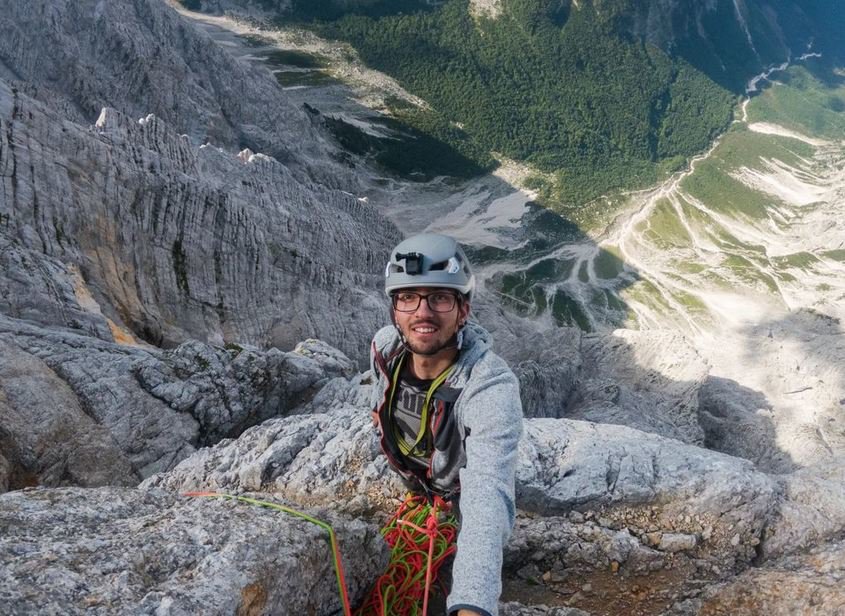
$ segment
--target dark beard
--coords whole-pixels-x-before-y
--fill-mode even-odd
[[[457,334],[453,334],[450,338],[433,350],[421,350],[411,343],[407,336],[403,334],[404,340],[404,346],[416,355],[427,356],[434,356],[446,349],[457,347]]]

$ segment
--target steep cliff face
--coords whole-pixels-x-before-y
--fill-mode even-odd
[[[385,246],[399,239],[396,230],[369,206],[341,192],[299,182],[285,166],[268,157],[246,153],[239,157],[210,146],[197,148],[152,115],[138,123],[111,109],[104,110],[93,129],[82,128],[6,85],[0,84],[2,135],[0,167],[4,170],[0,203],[3,237],[17,250],[31,249],[76,267],[107,315],[153,345],[171,346],[189,338],[218,342],[237,341],[288,348],[308,336],[335,339],[351,356],[364,357],[367,333],[377,327],[382,317],[378,273],[386,257]],[[55,310],[40,312],[24,294],[11,294],[3,300],[9,313],[52,322]],[[15,270],[35,280],[48,274],[29,268],[3,271],[3,279]],[[72,326],[77,322],[69,313],[58,324]],[[337,310],[338,300],[351,307],[346,313]]]
[[[780,62],[803,52],[811,42],[832,52],[838,46],[835,33],[844,22],[845,16],[835,1],[797,2],[793,0],[649,0],[644,2],[628,0],[471,0],[469,9],[480,16],[495,18],[503,14],[525,14],[526,9],[548,16],[557,24],[563,24],[576,12],[589,14],[591,19],[606,26],[610,32],[639,39],[675,55],[681,56],[719,82],[734,87],[741,87],[746,79],[771,62]]]
[[[103,107],[111,107],[135,119],[153,113],[180,134],[187,134],[195,144],[209,143],[232,150],[247,148],[271,155],[283,163],[319,175],[322,182],[336,187],[354,181],[340,166],[333,167],[324,140],[303,111],[290,103],[267,70],[238,60],[210,42],[206,35],[179,17],[168,5],[160,0],[138,0],[114,3],[93,0],[25,3],[3,0],[0,6],[5,18],[0,26],[0,76],[17,84],[24,92],[59,109],[73,120],[85,124],[95,121]],[[309,165],[312,156],[319,158],[319,164]]]

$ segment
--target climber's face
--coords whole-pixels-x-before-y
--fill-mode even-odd
[[[454,337],[466,321],[470,309],[468,302],[461,300],[457,292],[449,289],[425,287],[417,287],[398,291],[392,295],[393,314],[397,326],[404,337],[407,345],[412,352],[422,355],[434,355],[444,350],[451,350],[454,346]]]

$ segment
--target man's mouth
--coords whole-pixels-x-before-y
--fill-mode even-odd
[[[423,334],[431,334],[436,332],[438,328],[435,326],[428,324],[420,324],[411,327],[412,331],[416,333]]]

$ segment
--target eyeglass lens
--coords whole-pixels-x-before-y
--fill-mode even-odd
[[[449,312],[455,307],[456,297],[453,293],[432,293],[427,295],[411,292],[404,292],[393,295],[393,305],[395,309],[401,312],[414,312],[419,308],[422,298],[426,300],[430,309],[435,312]]]

